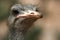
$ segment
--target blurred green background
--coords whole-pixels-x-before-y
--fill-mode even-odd
[[[18,2],[15,0],[0,0],[0,21],[5,20],[9,15],[10,7],[14,4]]]
[[[18,0],[17,1],[15,0],[0,0],[0,40],[4,40],[2,39],[6,40],[4,39],[7,35],[8,31],[7,20],[10,13],[10,9],[12,5],[17,3]]]

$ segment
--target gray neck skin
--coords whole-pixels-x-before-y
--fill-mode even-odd
[[[16,30],[15,28],[11,28],[9,36],[9,40],[24,40],[24,36],[27,31],[36,20],[35,18],[30,18],[32,19],[26,19],[22,21],[21,22],[21,26],[25,28],[24,29],[23,31]]]

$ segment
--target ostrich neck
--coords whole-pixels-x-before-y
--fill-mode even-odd
[[[9,36],[9,40],[24,40],[24,36],[22,32],[15,31],[14,33],[11,32]]]
[[[35,18],[33,18],[29,19],[19,20],[21,21],[20,25],[23,26],[21,27],[25,29],[23,31],[19,31],[16,29],[12,29],[9,36],[9,40],[24,40],[24,36],[26,32],[33,24],[36,20]],[[13,31],[12,32],[12,30],[13,30]]]

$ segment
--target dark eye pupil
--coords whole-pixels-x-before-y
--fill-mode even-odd
[[[19,14],[19,11],[17,10],[12,10],[12,13],[14,16]]]
[[[36,9],[37,12],[40,10]]]

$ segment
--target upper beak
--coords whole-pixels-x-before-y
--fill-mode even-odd
[[[17,18],[40,18],[41,14],[41,13],[35,11],[31,11],[29,10],[28,12],[24,12],[24,14],[21,14],[17,15]]]

